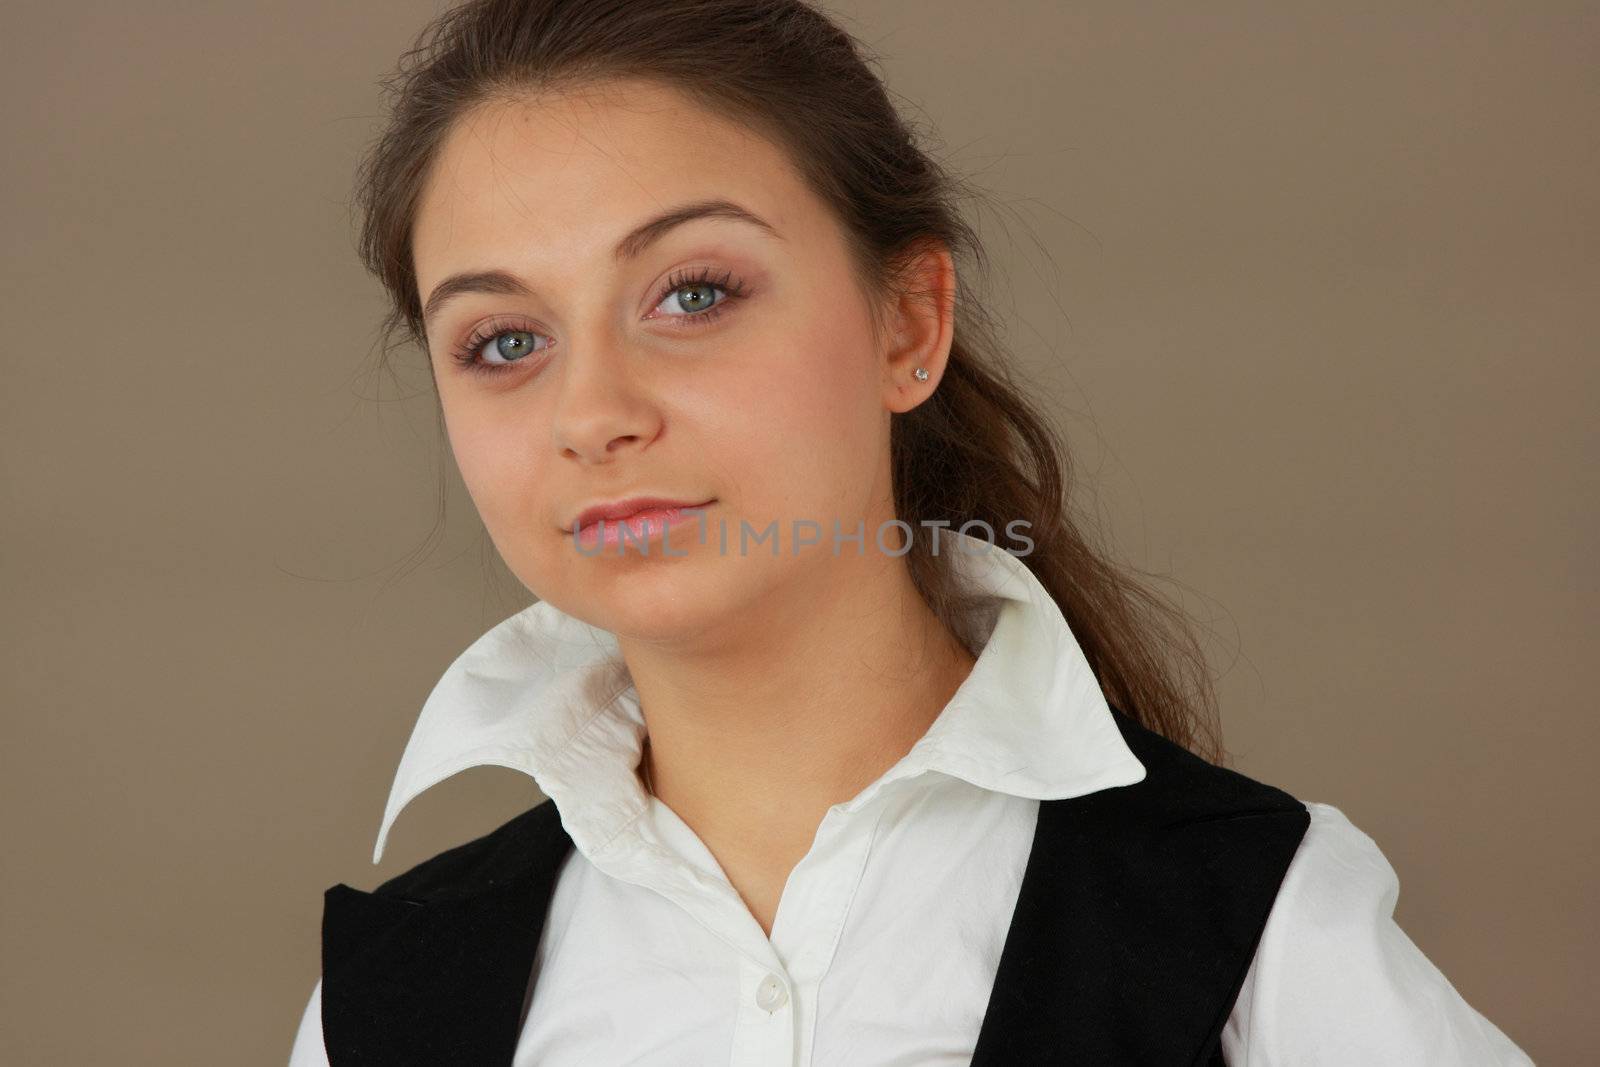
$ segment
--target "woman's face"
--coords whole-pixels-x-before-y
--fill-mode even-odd
[[[668,639],[731,621],[781,587],[803,588],[819,567],[883,563],[875,530],[893,516],[888,457],[889,413],[915,405],[936,385],[949,337],[898,362],[894,347],[874,344],[865,296],[852,277],[842,231],[776,146],[663,86],[613,82],[603,88],[487,105],[464,117],[446,140],[419,205],[413,250],[431,358],[453,454],[486,528],[508,566],[535,595],[580,618],[618,633]],[[692,520],[645,544],[601,545],[573,537],[572,522],[583,508],[639,495],[707,503],[702,523]],[[708,201],[725,202],[761,221],[738,218],[733,208],[639,230],[653,219]],[[833,553],[834,520],[847,536],[864,523],[866,556],[849,540]],[[821,539],[795,553],[794,521],[815,521],[800,533]],[[919,384],[909,372],[927,364],[931,380]],[[496,277],[441,286],[461,274]]]

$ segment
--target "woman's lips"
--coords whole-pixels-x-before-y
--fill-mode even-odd
[[[599,519],[580,527],[577,533],[577,542],[587,548],[609,549],[625,544],[642,547],[664,537],[667,529],[701,519],[703,510],[715,501],[707,501],[703,503],[659,506],[647,506],[625,516]]]

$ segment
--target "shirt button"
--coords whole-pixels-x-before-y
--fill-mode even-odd
[[[782,1006],[787,1001],[787,991],[782,981],[775,974],[768,974],[762,979],[757,988],[755,1000],[758,1006],[770,1013]]]

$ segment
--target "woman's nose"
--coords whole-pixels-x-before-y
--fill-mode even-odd
[[[661,415],[636,371],[635,356],[616,337],[602,338],[592,335],[589,340],[570,345],[565,359],[561,361],[561,379],[552,423],[556,446],[563,456],[586,463],[608,463],[627,451],[644,448],[660,433]]]

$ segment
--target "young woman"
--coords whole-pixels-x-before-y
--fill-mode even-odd
[[[291,1056],[293,1064],[1210,1064],[1527,1064],[1527,1056],[1466,1002],[1393,921],[1397,877],[1374,842],[1341,814],[1223,768],[1205,666],[1179,615],[1101,557],[1068,519],[1066,464],[1044,420],[1008,380],[967,270],[983,253],[956,208],[963,189],[919,148],[850,37],[800,0],[481,0],[450,11],[431,27],[395,81],[392,121],[361,172],[364,258],[394,299],[387,327],[427,351],[453,456],[496,548],[538,602],[483,635],[447,671],[425,705],[393,786],[373,861],[400,809],[425,788],[472,765],[501,764],[529,773],[549,801],[366,892],[340,883],[325,896],[322,969]]]

